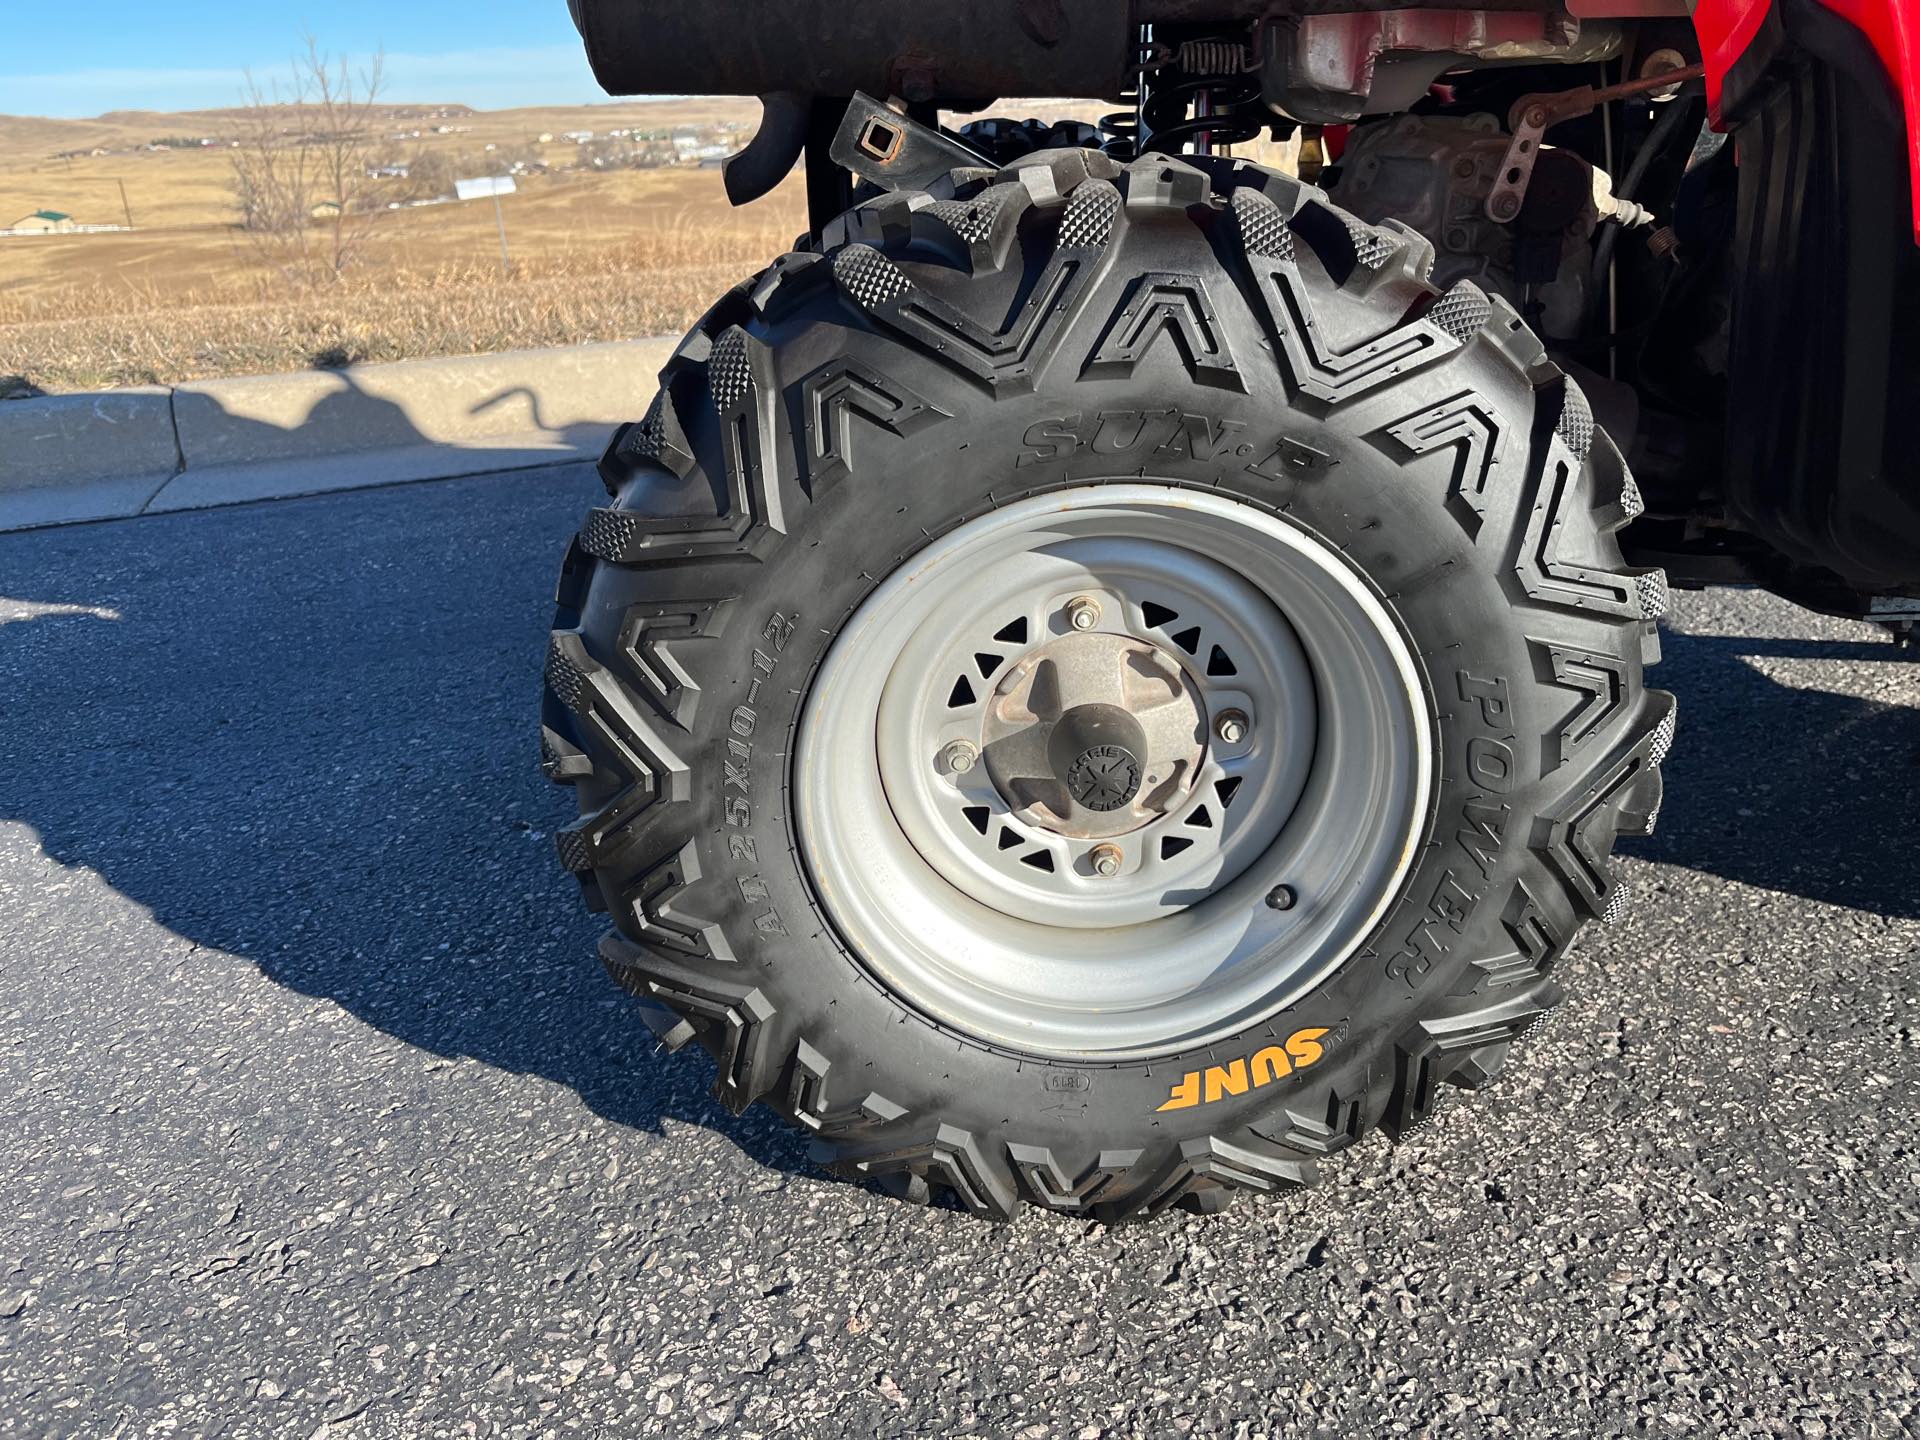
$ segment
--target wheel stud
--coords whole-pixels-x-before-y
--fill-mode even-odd
[[[1297,901],[1297,896],[1292,887],[1283,884],[1273,888],[1266,897],[1266,903],[1270,908],[1280,911],[1292,910]]]
[[[1120,847],[1110,844],[1104,844],[1094,848],[1090,853],[1090,862],[1095,873],[1104,878],[1112,878],[1120,872],[1124,857]]]
[[[1064,611],[1068,623],[1072,629],[1083,632],[1093,630],[1101,619],[1101,607],[1097,601],[1087,596],[1080,596],[1069,601]]]
[[[943,773],[956,776],[970,771],[978,760],[978,750],[974,745],[964,740],[955,740],[941,748],[936,758],[936,767]]]
[[[1249,720],[1245,713],[1236,709],[1229,709],[1221,713],[1216,720],[1215,733],[1221,741],[1227,744],[1238,744],[1246,738],[1249,727]]]

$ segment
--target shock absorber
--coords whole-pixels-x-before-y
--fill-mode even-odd
[[[1175,154],[1190,146],[1195,154],[1211,154],[1216,146],[1245,143],[1261,136],[1271,120],[1253,72],[1256,63],[1251,47],[1239,39],[1203,38],[1184,41],[1173,47],[1157,47],[1157,53],[1142,65],[1141,82],[1146,92],[1140,106],[1140,152]]]

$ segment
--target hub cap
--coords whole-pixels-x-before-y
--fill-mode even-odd
[[[1064,1058],[1138,1058],[1233,1034],[1303,995],[1353,950],[1384,913],[1416,853],[1431,775],[1431,726],[1417,667],[1391,616],[1350,565],[1308,533],[1264,511],[1211,493],[1116,482],[1061,492],[999,509],[942,537],[868,597],[828,653],[802,715],[795,765],[796,824],[805,862],[831,922],[880,983],[928,1016],[993,1043]],[[1284,883],[1295,903],[1277,910],[1264,897]]]
[[[1192,790],[1204,757],[1204,701],[1179,659],[1154,644],[1125,634],[1071,632],[1036,648],[1003,667],[1005,675],[983,710],[984,757],[995,793],[1018,819],[1035,828],[1074,838],[1120,835],[1168,813]]]

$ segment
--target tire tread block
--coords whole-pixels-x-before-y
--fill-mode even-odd
[[[601,940],[600,955],[613,980],[629,992],[663,1006],[680,1017],[715,1055],[718,1068],[714,1090],[716,1098],[737,1114],[776,1085],[780,1075],[773,1027],[776,1010],[759,989],[743,984],[727,985],[614,934]]]
[[[1426,317],[1399,324],[1397,317],[1384,332],[1347,350],[1336,350],[1325,334],[1297,261],[1296,234],[1280,240],[1288,225],[1277,205],[1256,190],[1238,189],[1232,197],[1231,211],[1254,301],[1293,386],[1303,394],[1336,407],[1458,352],[1462,342]]]

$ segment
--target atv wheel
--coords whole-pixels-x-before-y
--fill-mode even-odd
[[[1246,165],[1048,151],[995,174],[957,171],[936,195],[884,195],[716,305],[671,360],[648,418],[618,435],[601,468],[615,503],[588,516],[561,579],[543,736],[547,773],[579,787],[583,818],[559,836],[562,859],[617,924],[601,954],[671,1048],[696,1038],[718,1059],[717,1093],[736,1109],[763,1098],[816,1134],[830,1167],[922,1200],[938,1185],[976,1213],[1006,1217],[1023,1201],[1115,1219],[1293,1185],[1376,1123],[1398,1135],[1430,1112],[1439,1082],[1480,1086],[1559,996],[1548,971],[1581,924],[1624,907],[1607,859],[1616,835],[1651,828],[1673,705],[1641,684],[1666,589],[1659,573],[1626,570],[1612,536],[1639,504],[1617,451],[1515,315],[1468,285],[1436,296],[1422,240],[1362,225],[1290,179]]]

